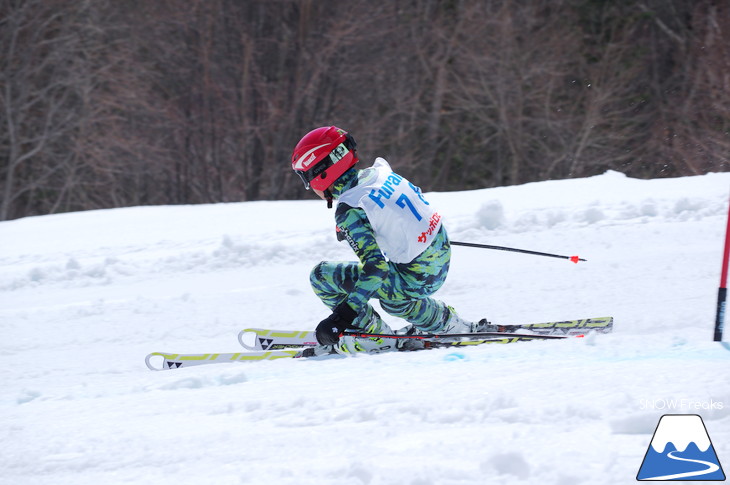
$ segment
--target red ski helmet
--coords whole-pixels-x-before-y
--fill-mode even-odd
[[[323,191],[357,163],[356,143],[352,137],[345,131],[335,126],[328,126],[312,130],[301,139],[294,149],[292,156],[292,168],[302,180],[307,189],[312,188]]]

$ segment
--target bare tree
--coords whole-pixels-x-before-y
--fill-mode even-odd
[[[729,8],[715,0],[643,0],[635,2],[591,2],[584,0],[415,0],[392,2],[321,2],[314,0],[157,0],[0,0],[0,220],[34,214],[129,205],[293,198],[305,196],[288,163],[293,146],[308,130],[330,123],[349,129],[358,139],[363,160],[384,154],[405,175],[417,171],[426,190],[462,189],[595,174],[612,167],[636,176],[678,175],[728,169],[730,102]]]
[[[639,6],[649,17],[654,28],[651,33],[653,56],[657,65],[652,77],[652,92],[659,101],[654,112],[655,121],[649,146],[661,171],[670,175],[699,174],[712,170],[728,170],[730,166],[730,121],[730,51],[730,8],[722,3],[709,0],[686,2],[676,0],[667,3],[643,2]]]
[[[73,129],[76,94],[69,88],[73,74],[64,63],[70,47],[76,40],[72,32],[63,29],[63,11],[56,2],[29,1],[15,2],[4,0],[2,4],[2,23],[0,45],[4,47],[0,60],[0,103],[3,129],[0,133],[3,163],[1,168],[2,190],[0,197],[0,221],[33,211],[35,192],[60,170],[69,157],[66,141]]]
[[[142,116],[153,117],[154,107],[146,101],[142,83],[130,67],[135,61],[125,30],[106,3],[101,2],[56,0],[15,2],[2,0],[3,20],[0,44],[5,50],[0,60],[0,102],[4,130],[0,131],[0,148],[4,162],[0,168],[0,220],[21,215],[145,203],[143,185],[128,182],[133,179],[144,180],[139,169],[148,172],[140,162],[153,160],[158,150],[133,127]]]

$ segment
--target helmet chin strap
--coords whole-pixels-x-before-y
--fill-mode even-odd
[[[327,203],[327,208],[330,209],[333,207],[333,195],[329,189],[329,188],[323,191],[324,196]]]

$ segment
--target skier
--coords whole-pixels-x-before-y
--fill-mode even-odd
[[[385,350],[391,346],[391,339],[339,337],[345,329],[359,329],[367,333],[394,333],[369,303],[370,298],[378,299],[383,310],[393,316],[405,319],[411,324],[399,332],[466,333],[489,330],[486,320],[476,323],[465,321],[452,308],[430,296],[442,286],[448,273],[450,258],[450,244],[439,214],[426,199],[419,188],[392,171],[386,160],[378,157],[372,167],[360,170],[353,168],[358,161],[355,141],[349,133],[335,126],[316,128],[304,136],[295,147],[292,156],[292,167],[307,188],[311,189],[331,207],[335,198],[338,202],[335,214],[337,239],[347,241],[359,258],[359,262],[321,262],[311,271],[310,280],[315,293],[331,311],[331,315],[320,322],[315,332],[319,345],[334,346],[335,351],[342,353]],[[406,345],[413,345],[419,341],[403,340]]]

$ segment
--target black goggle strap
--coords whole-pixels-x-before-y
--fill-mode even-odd
[[[349,134],[349,133],[345,135],[346,137],[345,141],[343,142],[348,149],[349,150],[355,150],[357,145],[353,137]]]

